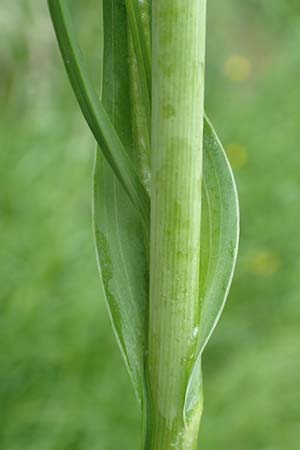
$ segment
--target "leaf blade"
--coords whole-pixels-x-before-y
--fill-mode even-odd
[[[139,401],[143,403],[144,385],[144,361],[146,352],[147,328],[148,282],[147,251],[145,247],[145,240],[149,238],[144,232],[139,216],[122,189],[110,167],[97,151],[94,175],[94,227],[96,239],[96,248],[99,269],[105,292],[107,305],[117,340],[122,353],[136,393]],[[125,9],[121,2],[104,2],[103,7],[104,24],[103,28],[104,40],[106,44],[104,55],[103,80],[103,90],[102,101],[119,135],[122,136],[128,147],[132,146],[131,108],[128,99],[130,78],[128,63],[128,57],[127,22]]]
[[[140,83],[143,95],[145,114],[149,131],[151,126],[151,69],[150,46],[147,41],[145,27],[142,21],[141,12],[141,8],[146,6],[142,3],[140,4],[135,0],[125,0],[128,17],[128,21],[130,29],[132,41],[136,57]]]
[[[221,316],[230,288],[236,263],[239,237],[239,209],[237,191],[232,171],[224,150],[209,120],[206,117],[204,122],[203,187],[202,217],[201,230],[200,277],[200,291],[201,315],[198,333],[198,349],[196,361],[192,370],[186,392],[185,413],[186,418],[196,404],[203,401],[202,388],[201,361],[204,350]]]
[[[204,124],[204,192],[210,203],[207,212],[203,211],[203,215],[210,216],[211,223],[210,230],[210,240],[211,244],[210,255],[210,263],[205,280],[201,281],[200,295],[202,299],[202,307],[199,340],[200,352],[203,352],[217,324],[226,302],[233,276],[237,258],[239,235],[239,206],[236,186],[232,171],[225,152],[219,139],[207,117]],[[202,257],[205,250],[203,244],[208,240],[205,235],[202,222]],[[200,262],[200,271],[204,269]]]
[[[140,213],[145,227],[149,227],[150,202],[149,197],[137,174],[135,169],[117,133],[100,101],[98,96],[90,80],[74,33],[69,11],[64,2],[59,0],[48,0],[49,8],[60,49],[69,79],[84,117],[107,160],[113,169],[123,187]]]

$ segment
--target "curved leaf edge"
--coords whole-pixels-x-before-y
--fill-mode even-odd
[[[223,162],[227,170],[227,173],[231,181],[231,185],[234,201],[235,221],[236,227],[235,244],[233,249],[233,253],[231,269],[226,283],[226,287],[223,299],[218,312],[215,317],[212,325],[204,341],[198,350],[194,365],[191,371],[187,386],[185,398],[185,403],[183,415],[185,423],[187,423],[193,410],[199,403],[203,405],[203,391],[202,362],[202,356],[209,341],[217,326],[225,306],[231,286],[235,270],[237,260],[240,230],[240,215],[238,194],[236,184],[231,166],[228,159],[225,151],[219,138],[207,116],[205,114],[204,133],[211,133],[211,136],[215,141],[219,149],[222,153]],[[207,151],[204,144],[204,152]],[[205,170],[203,176],[205,179]]]

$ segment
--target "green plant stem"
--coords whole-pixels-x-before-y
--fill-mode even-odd
[[[153,42],[152,57],[152,163],[150,281],[149,345],[148,368],[152,415],[152,425],[151,450],[191,450],[196,448],[202,406],[197,404],[187,417],[185,413],[185,399],[188,382],[195,359],[198,337],[198,327],[201,310],[199,296],[199,276],[202,158],[204,107],[204,72],[206,0],[153,0],[152,37]]]

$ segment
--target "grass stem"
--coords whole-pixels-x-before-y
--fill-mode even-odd
[[[206,0],[153,0],[152,37],[153,41],[152,60],[152,164],[150,279],[149,352],[148,365],[152,413],[152,435],[151,450],[193,450],[196,446],[201,409],[197,406],[186,423],[183,416],[187,385],[196,352],[200,312],[199,291],[199,273],[200,239],[203,123],[204,115],[204,72]]]

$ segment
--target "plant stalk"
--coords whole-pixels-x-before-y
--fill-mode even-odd
[[[189,415],[185,415],[185,404],[188,381],[195,361],[198,337],[198,328],[201,310],[199,295],[199,276],[203,125],[204,115],[204,79],[206,0],[152,0],[152,136],[151,149],[152,153],[151,172],[152,176],[151,209],[150,287],[148,372],[151,403],[151,436],[149,446],[150,450],[192,450],[196,448],[202,407],[198,403]]]

